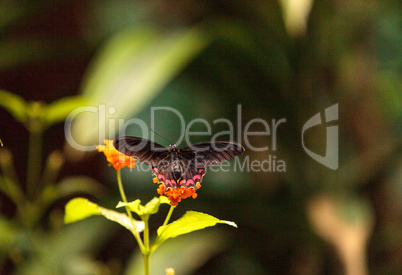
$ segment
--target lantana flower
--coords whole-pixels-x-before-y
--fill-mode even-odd
[[[124,167],[135,168],[135,163],[136,159],[125,155],[119,152],[113,145],[113,140],[104,139],[106,140],[104,140],[105,145],[100,145],[96,146],[98,152],[103,152],[106,157],[107,161],[112,165],[115,170],[119,170]]]
[[[158,178],[153,178],[154,183],[158,183],[159,185],[157,191],[159,195],[163,195],[167,196],[172,206],[177,206],[179,202],[183,199],[190,198],[191,196],[194,200],[197,196],[196,190],[193,188],[186,188],[182,186],[183,187],[175,188],[168,188],[168,190],[165,190],[165,187],[163,183],[159,183],[157,179]],[[197,182],[196,186],[197,190],[201,188],[201,184]]]

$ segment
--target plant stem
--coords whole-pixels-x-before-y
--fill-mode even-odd
[[[130,210],[129,210],[128,206],[125,206],[126,211],[132,225],[132,229],[133,228],[131,231],[137,242],[139,246],[142,253],[144,254],[145,250],[144,245],[139,235],[139,234],[136,230],[136,228],[135,223]],[[121,196],[124,203],[127,203],[127,199],[123,188],[123,184],[122,183],[120,170],[116,170],[117,180],[120,193]]]
[[[28,159],[27,183],[27,193],[29,198],[33,200],[35,195],[37,191],[36,186],[38,183],[40,175],[41,162],[42,154],[42,133],[41,129],[29,129],[29,136]]]
[[[44,190],[48,187],[54,185],[55,185],[57,176],[64,162],[64,159],[62,155],[59,151],[53,151],[47,158],[42,177],[41,177],[39,185],[42,190]]]
[[[174,209],[175,209],[175,206],[172,206],[171,204],[171,206],[168,213],[162,226],[163,226],[167,225],[170,219]],[[150,250],[150,253],[154,253],[152,252],[155,251],[155,249],[160,245],[153,244],[153,245]]]
[[[144,265],[144,275],[148,275],[149,273],[149,258],[150,254],[149,239],[149,227],[148,222],[149,216],[145,216],[147,217],[143,217],[144,225],[145,225],[144,230],[144,239],[145,253],[143,253]]]
[[[143,219],[145,227],[144,230],[144,243],[145,249],[148,253],[149,251],[149,230],[148,219],[149,217]]]
[[[175,209],[175,206],[172,206],[172,204],[169,210],[168,214],[162,226],[163,226],[167,225],[170,219],[174,209]]]
[[[120,170],[116,170],[117,180],[120,194],[124,203],[127,203],[127,200],[122,183]],[[132,216],[131,211],[127,208],[129,207],[125,207],[128,217],[129,215],[130,220],[132,220]]]
[[[144,254],[143,256],[144,260],[144,275],[149,275],[149,256],[148,254]]]

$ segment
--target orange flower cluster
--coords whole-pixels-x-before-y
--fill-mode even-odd
[[[160,184],[157,190],[158,194],[167,196],[172,206],[177,206],[179,202],[183,199],[187,199],[185,198],[192,197],[194,200],[197,196],[196,189],[190,188],[188,189],[184,187],[176,188],[170,188],[167,190],[165,190],[165,187],[163,183],[159,183],[155,177],[153,180],[156,183]],[[198,190],[201,186],[201,183],[197,183],[196,186]]]
[[[98,152],[103,152],[106,157],[107,161],[112,165],[115,170],[119,170],[124,167],[135,168],[135,163],[136,159],[133,158],[125,155],[119,152],[113,145],[113,140],[106,140],[108,139],[104,140],[105,145],[100,145],[96,146]]]

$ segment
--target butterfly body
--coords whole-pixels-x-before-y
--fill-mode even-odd
[[[178,150],[176,145],[171,145],[167,148],[159,144],[146,139],[126,136],[114,139],[114,145],[117,150],[126,155],[135,158],[139,161],[151,166],[153,174],[157,177],[157,180],[165,185],[165,189],[185,187],[197,189],[197,183],[201,183],[202,179],[206,172],[206,168],[226,160],[230,160],[244,152],[244,148],[240,145],[233,142],[204,142],[195,144]]]
[[[171,173],[173,177],[173,180],[176,182],[182,178],[182,174],[184,174],[184,170],[182,166],[180,165],[180,161],[178,157],[178,153],[177,146],[175,145],[170,145],[169,147],[170,157],[170,161],[166,161],[162,163],[157,163],[160,165],[153,166],[153,171],[155,175],[158,175],[158,170],[161,168],[166,171]]]

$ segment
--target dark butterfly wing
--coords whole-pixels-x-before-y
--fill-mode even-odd
[[[156,177],[159,183],[163,183],[165,185],[165,189],[171,188],[175,188],[177,183],[175,179],[175,175],[172,168],[172,164],[170,161],[166,160],[167,161],[162,161],[157,165],[152,167],[152,171],[153,173]]]
[[[205,167],[199,168],[196,167],[196,162],[192,160],[186,162],[185,164],[184,160],[182,163],[184,164],[183,166],[184,174],[183,172],[181,178],[178,183],[178,184],[181,188],[181,186],[188,188],[193,187],[191,188],[197,189],[197,183],[201,183],[204,175],[206,174],[206,170]]]
[[[179,186],[183,186],[187,188],[191,187],[197,189],[196,184],[202,182],[203,177],[206,173],[206,167],[214,165],[226,160],[230,160],[244,152],[244,148],[239,144],[232,142],[202,142],[184,148],[178,151],[178,156],[182,170],[183,170],[181,178],[178,183]]]
[[[135,137],[127,136],[116,138],[113,143],[114,147],[120,152],[126,155],[134,158],[141,162],[152,166],[156,166],[163,160],[169,158],[170,154],[169,150],[163,146],[159,144],[146,139]]]
[[[164,184],[166,191],[168,188],[183,187],[197,189],[197,183],[201,183],[202,179],[206,172],[206,167],[214,165],[223,161],[232,159],[244,152],[244,148],[240,145],[233,142],[206,142],[198,143],[182,149],[175,154],[171,152],[163,146],[146,139],[126,136],[127,137],[120,137],[115,139],[113,144],[117,150],[126,155],[135,158],[139,161],[152,166],[152,171],[156,176],[159,182]],[[177,173],[177,166],[180,170],[179,176]]]
[[[113,144],[117,150],[126,155],[135,158],[139,161],[152,166],[152,170],[153,174],[157,176],[158,181],[165,184],[165,189],[169,186],[174,188],[176,183],[172,165],[172,154],[168,149],[163,146],[159,144],[146,139],[136,137],[126,136],[124,137],[120,137],[115,139]]]
[[[203,168],[215,165],[226,160],[230,160],[240,155],[244,152],[244,148],[240,144],[233,142],[218,141],[216,142],[203,142],[191,145],[180,150],[179,151],[179,155],[181,159],[188,160],[193,159],[195,163],[195,168]]]
[[[205,168],[196,168],[194,159],[187,160],[181,158],[172,154],[169,158],[161,161],[157,166],[153,166],[152,169],[153,172],[156,176],[159,183],[164,183],[166,189],[180,187],[191,188],[197,189],[196,187],[197,183],[201,183],[202,178],[205,174]]]

